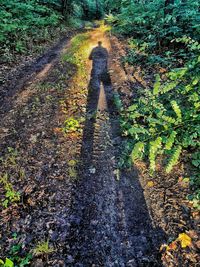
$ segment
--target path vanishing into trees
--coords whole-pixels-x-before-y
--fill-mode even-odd
[[[119,122],[119,115],[114,104],[114,98],[115,86],[123,85],[126,78],[126,74],[120,64],[119,54],[120,42],[115,38],[111,38],[107,32],[105,25],[82,34],[82,41],[73,49],[73,41],[63,39],[59,45],[47,54],[48,60],[43,59],[36,71],[33,63],[31,72],[22,77],[22,72],[14,79],[15,83],[8,86],[1,108],[2,123],[0,133],[1,149],[6,156],[8,146],[17,149],[16,164],[11,166],[1,165],[1,172],[9,172],[8,167],[11,168],[12,175],[11,182],[21,193],[23,201],[1,213],[1,226],[8,221],[1,234],[3,241],[12,232],[17,232],[19,239],[26,245],[22,248],[26,251],[39,241],[48,240],[55,250],[46,258],[38,256],[33,259],[32,266],[59,266],[110,267],[161,266],[159,258],[159,249],[166,237],[164,232],[152,218],[143,191],[139,175],[136,170],[131,172],[119,171],[117,163],[120,153],[121,142]],[[65,59],[72,49],[78,64]]]

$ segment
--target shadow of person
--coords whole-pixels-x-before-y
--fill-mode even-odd
[[[136,171],[128,175],[124,170],[120,174],[120,179],[116,177],[116,159],[119,155],[120,151],[119,147],[115,147],[113,143],[113,139],[119,136],[119,120],[112,102],[113,97],[111,80],[109,75],[108,66],[108,53],[107,49],[103,47],[100,41],[97,46],[93,49],[89,57],[92,62],[91,78],[89,83],[85,122],[81,147],[80,163],[78,167],[78,178],[73,196],[72,215],[70,221],[69,243],[70,251],[68,251],[73,258],[73,263],[68,266],[73,266],[121,267],[160,266],[160,261],[158,253],[160,245],[166,237],[163,231],[153,224],[141,184]]]
[[[88,95],[86,111],[86,119],[84,127],[83,135],[83,139],[81,153],[81,158],[85,164],[90,165],[92,160],[94,135],[95,126],[97,111],[100,110],[108,110],[109,114],[113,111],[112,98],[112,88],[111,81],[108,69],[108,59],[109,57],[108,50],[102,46],[102,42],[100,40],[97,47],[93,48],[88,59],[92,61],[92,65],[91,76],[90,81],[88,87]]]

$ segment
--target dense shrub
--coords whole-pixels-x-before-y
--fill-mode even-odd
[[[181,37],[185,34],[196,40],[200,40],[200,23],[199,0],[189,1],[174,0],[172,4],[166,6],[166,0],[155,0],[153,1],[121,1],[120,10],[119,9],[119,4],[117,10],[115,6],[112,6],[111,1],[107,1],[109,5],[111,14],[106,17],[109,22],[115,25],[115,31],[121,34],[133,37],[137,39],[141,39],[149,44],[152,49],[163,46],[169,45],[170,41],[175,38]],[[112,15],[112,11],[116,12]]]
[[[91,20],[96,18],[98,19],[102,17],[103,13],[103,1],[79,0],[78,1],[72,0],[0,0],[0,49],[1,61],[6,62],[12,61],[15,53],[22,54],[26,53],[28,50],[32,50],[32,48],[44,43],[53,37],[55,33],[55,28],[62,27],[62,25],[67,23],[71,27],[79,27],[83,25],[82,20]]]
[[[126,56],[121,61],[130,65],[141,65],[144,69],[155,66],[164,67],[167,74],[162,77],[158,74],[153,88],[147,88],[138,92],[136,97],[131,101],[129,108],[120,107],[122,132],[125,137],[123,153],[120,163],[120,167],[124,166],[129,167],[137,161],[143,159],[148,160],[149,165],[150,175],[154,175],[157,168],[157,159],[161,163],[166,172],[170,173],[179,160],[185,158],[186,167],[190,166],[190,183],[196,193],[188,197],[193,201],[195,207],[200,208],[200,177],[199,173],[200,163],[200,83],[200,43],[200,17],[199,0],[155,0],[149,1],[141,0],[137,1],[125,0],[118,0],[113,6],[112,1],[106,0],[106,6],[109,13],[106,18],[107,22],[113,25],[113,31],[122,36],[128,37],[128,47]],[[117,103],[121,103],[119,99]]]

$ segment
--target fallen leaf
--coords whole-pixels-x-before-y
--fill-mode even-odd
[[[195,244],[199,250],[200,248],[200,240],[196,242]]]
[[[57,128],[52,129],[54,130],[54,133],[61,133],[62,131],[62,129],[57,127]]]
[[[36,143],[37,141],[37,135],[34,135],[32,134],[29,140],[31,141],[29,142]]]
[[[178,239],[181,243],[181,247],[183,248],[187,248],[186,247],[191,245],[192,240],[191,240],[190,236],[186,235],[188,234],[182,233],[180,234],[179,235]]]
[[[181,175],[178,179],[178,183],[181,183],[183,181],[183,177]]]
[[[176,242],[175,241],[170,244],[168,245],[170,246],[168,246],[170,250],[176,250],[177,246]]]
[[[153,181],[149,181],[147,184],[148,187],[153,187],[154,186],[154,182]]]

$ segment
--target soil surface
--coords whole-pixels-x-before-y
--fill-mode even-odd
[[[32,83],[32,81],[36,76],[39,73],[45,70],[48,66],[48,64],[52,64],[56,58],[60,55],[60,53],[72,35],[72,32],[71,32],[52,47],[48,49],[45,53],[34,60],[28,62],[24,64],[22,64],[16,68],[12,68],[8,73],[7,72],[4,78],[4,82],[0,89],[0,106],[4,105],[3,111],[5,108],[8,110],[10,102],[10,97],[14,96],[16,92],[18,92],[19,91],[29,83]],[[9,96],[9,101],[5,103],[5,99]]]
[[[47,240],[54,251],[47,255],[34,256],[31,266],[114,267],[163,266],[197,266],[196,248],[194,248],[194,262],[188,260],[187,265],[166,265],[162,262],[160,248],[171,236],[175,238],[180,231],[197,228],[196,215],[191,215],[191,211],[187,206],[183,207],[184,198],[188,191],[188,187],[180,188],[170,176],[165,184],[162,179],[157,179],[153,188],[146,186],[150,180],[145,164],[128,171],[119,171],[118,164],[123,140],[120,134],[120,116],[114,104],[113,95],[117,92],[124,98],[124,102],[128,102],[134,94],[133,88],[134,80],[138,89],[138,78],[130,81],[128,75],[128,71],[121,66],[120,58],[125,52],[124,48],[117,38],[104,33],[100,27],[90,32],[89,39],[89,52],[96,46],[86,64],[87,76],[83,81],[83,86],[79,87],[73,78],[77,71],[77,66],[62,61],[62,53],[66,53],[71,44],[66,37],[46,55],[41,57],[23,74],[23,70],[11,81],[9,86],[2,90],[0,142],[2,162],[0,169],[2,176],[6,174],[14,189],[20,192],[20,203],[13,203],[1,209],[0,234],[0,258],[8,257],[12,246],[16,244],[22,244],[20,254],[22,258],[40,242]],[[84,121],[80,123],[80,131],[69,135],[64,134],[62,130],[65,118],[84,117]],[[181,216],[182,228],[173,226],[174,217]],[[182,196],[175,199],[173,195],[176,190],[182,190]],[[5,188],[0,187],[0,195],[3,200],[5,193]],[[177,176],[181,175],[181,171],[177,169]],[[177,206],[176,211],[170,209]],[[192,227],[190,219],[194,219]],[[97,45],[100,40],[102,44]]]

